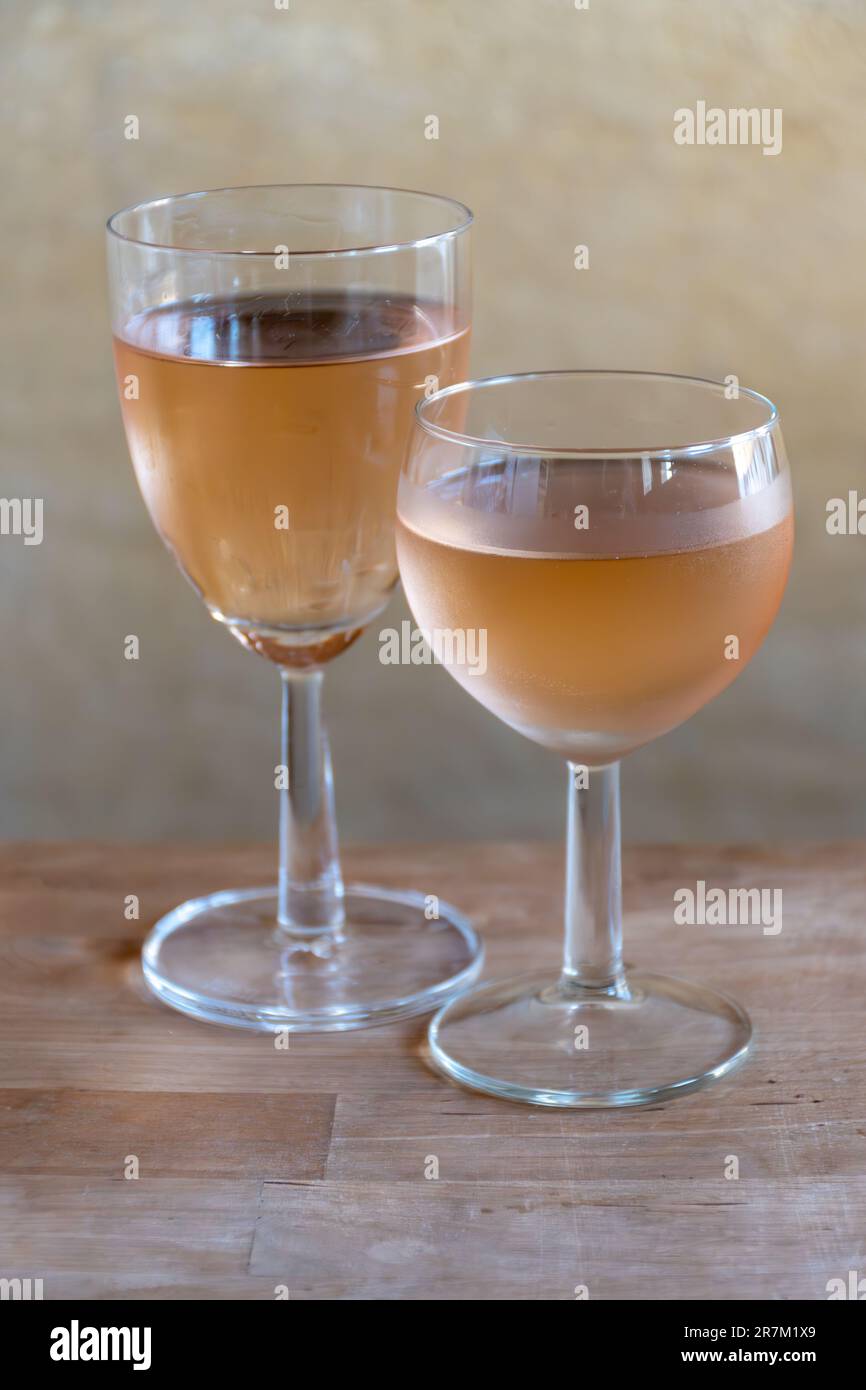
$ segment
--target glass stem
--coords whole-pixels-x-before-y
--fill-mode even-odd
[[[322,670],[299,671],[282,668],[281,761],[279,840],[278,924],[281,930],[299,939],[337,933],[344,920],[343,903],[344,892],[339,859],[330,753],[321,710]]]
[[[622,962],[621,843],[619,783],[619,762],[589,770],[569,762],[567,769],[569,782],[566,856],[565,943],[561,988],[568,992],[577,989],[622,996],[627,993]]]

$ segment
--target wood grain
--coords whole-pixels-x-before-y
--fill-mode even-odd
[[[863,1022],[866,855],[861,844],[788,849],[641,847],[624,858],[627,958],[716,984],[741,998],[756,1023],[756,1050],[743,1071],[705,1091],[633,1112],[556,1112],[513,1105],[458,1089],[429,1070],[423,1054],[424,1020],[338,1036],[292,1037],[288,1051],[274,1049],[273,1038],[195,1023],[162,1007],[144,988],[137,960],[141,938],[156,917],[182,899],[213,888],[267,883],[272,867],[269,849],[64,845],[0,846],[0,1275],[43,1277],[46,1297],[270,1299],[281,1284],[297,1299],[572,1300],[579,1284],[594,1298],[824,1299],[826,1280],[866,1269],[866,1071]],[[447,897],[473,916],[487,940],[489,976],[557,960],[562,860],[556,847],[523,844],[358,849],[345,854],[350,875]],[[702,878],[710,885],[782,888],[784,930],[767,937],[756,927],[681,927],[673,922],[673,891]],[[124,897],[140,896],[141,920],[125,920]],[[724,1178],[731,1154],[739,1159],[739,1180]],[[138,1158],[138,1178],[123,1176],[130,1155]],[[432,1156],[438,1160],[439,1179],[425,1177]]]

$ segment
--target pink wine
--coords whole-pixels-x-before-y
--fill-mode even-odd
[[[469,692],[515,729],[587,766],[608,763],[682,722],[734,680],[758,648],[774,619],[786,584],[794,530],[787,474],[750,496],[738,497],[736,474],[715,464],[690,461],[666,479],[657,472],[651,488],[641,461],[539,461],[497,462],[456,471],[423,488],[400,478],[398,548],[401,577],[415,618],[423,629],[486,631],[486,671],[452,664],[452,673]]]
[[[165,305],[133,318],[114,342],[125,428],[140,488],[157,529],[215,618],[226,623],[245,644],[282,663],[306,665],[341,651],[384,605],[397,577],[393,535],[397,479],[416,403],[433,377],[442,387],[466,375],[468,335],[441,306],[388,295],[315,294],[280,297],[271,294]]]

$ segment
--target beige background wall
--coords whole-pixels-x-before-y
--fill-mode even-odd
[[[636,838],[832,836],[866,832],[862,716],[866,669],[866,538],[826,536],[825,500],[864,482],[864,230],[866,226],[866,7],[853,0],[593,0],[583,13],[569,0],[293,0],[287,14],[267,0],[8,0],[2,9],[3,273],[8,307],[2,337],[0,495],[45,497],[45,542],[38,548],[0,537],[0,834],[6,836],[263,837],[273,831],[277,680],[210,623],[157,541],[135,489],[115,404],[106,321],[102,219],[118,206],[160,193],[235,183],[338,180],[424,187],[464,199],[477,211],[475,372],[600,365],[737,376],[779,401],[797,480],[798,529],[795,572],[771,641],[735,687],[681,730],[633,757],[626,771],[626,831]],[[329,700],[341,820],[346,838],[559,834],[561,774],[554,760],[499,725],[438,670],[381,667],[372,635],[332,667]],[[783,108],[784,150],[774,159],[754,147],[680,148],[672,140],[674,109],[696,103]],[[122,637],[140,634],[142,660],[123,661]],[[572,268],[576,243],[590,246],[589,270]],[[140,140],[123,139],[123,118],[139,116]],[[440,117],[440,140],[424,139],[426,115]],[[400,599],[383,624],[403,616]]]

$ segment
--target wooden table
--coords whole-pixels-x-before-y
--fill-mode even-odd
[[[342,1035],[292,1037],[288,1052],[275,1049],[273,1037],[198,1024],[167,1009],[147,994],[138,967],[139,940],[154,918],[185,897],[219,887],[269,881],[271,849],[120,847],[67,844],[0,848],[0,939],[2,943],[2,1095],[0,1275],[43,1277],[45,1297],[271,1299],[282,1285],[293,1299],[572,1300],[582,1284],[591,1299],[824,1299],[827,1280],[866,1272],[866,1085],[864,1081],[864,918],[866,859],[862,845],[787,850],[643,848],[625,855],[627,958],[715,983],[745,1002],[757,1029],[756,1051],[740,1073],[692,1096],[635,1111],[562,1112],[519,1106],[463,1091],[430,1071],[421,1056],[424,1020]],[[557,960],[561,851],[534,844],[356,850],[345,853],[348,874],[445,896],[474,916],[488,943],[488,976]],[[774,938],[753,927],[674,926],[672,891],[701,879],[714,886],[782,887],[785,928]],[[124,897],[135,892],[141,899],[141,921],[124,920]],[[130,1155],[139,1158],[138,1179],[123,1176]],[[429,1156],[436,1155],[440,1178],[424,1178]],[[739,1159],[739,1179],[725,1178],[731,1154]]]

